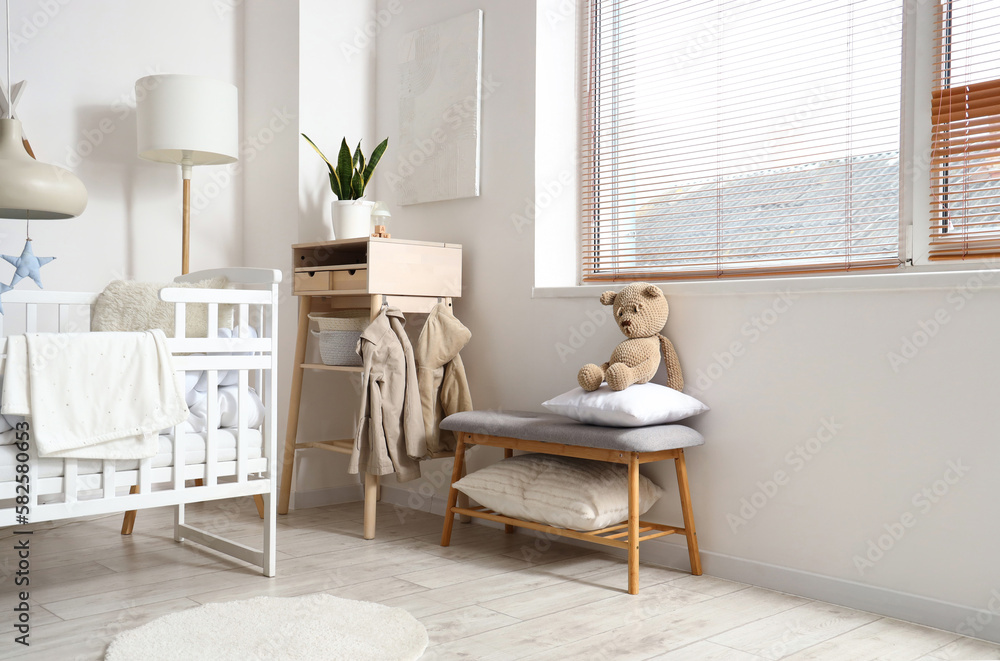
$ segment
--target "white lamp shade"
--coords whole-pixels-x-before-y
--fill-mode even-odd
[[[37,161],[28,155],[23,145],[21,121],[13,119],[0,119],[0,218],[43,220],[60,220],[78,216],[85,210],[88,199],[87,192],[82,182],[69,170]]]
[[[151,161],[189,165],[213,165],[231,163],[238,159],[238,91],[234,85],[201,76],[170,74],[143,77],[136,82],[138,141],[138,156]]]

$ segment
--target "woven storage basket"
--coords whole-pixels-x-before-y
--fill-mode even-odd
[[[333,366],[363,366],[363,360],[356,352],[356,346],[362,332],[358,331],[312,331],[319,339],[319,346],[321,359],[324,365]]]
[[[359,366],[363,364],[362,359],[356,352],[356,346],[362,332],[370,322],[369,312],[365,310],[346,310],[323,314],[310,314],[309,318],[317,322],[320,330],[312,332],[318,337],[321,360],[325,365],[336,366]]]
[[[360,331],[367,327],[370,322],[370,315],[368,310],[344,310],[340,311],[320,314],[309,314],[310,320],[316,321],[320,331]]]

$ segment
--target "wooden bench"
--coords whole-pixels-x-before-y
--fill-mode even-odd
[[[449,416],[442,421],[441,428],[456,432],[458,438],[441,544],[449,546],[455,513],[502,523],[508,533],[516,526],[628,550],[628,594],[638,594],[639,546],[641,542],[672,534],[686,536],[691,572],[694,576],[702,573],[683,448],[704,444],[704,440],[698,432],[681,425],[666,425],[631,428],[606,427],[583,424],[562,416],[526,412],[468,411]],[[513,450],[596,460],[626,465],[628,469],[628,519],[616,525],[589,532],[572,530],[509,517],[483,507],[457,507],[458,490],[452,485],[462,477],[466,448],[469,444],[505,448],[505,457],[513,456]],[[639,465],[667,459],[674,459],[684,523],[683,528],[639,520]]]

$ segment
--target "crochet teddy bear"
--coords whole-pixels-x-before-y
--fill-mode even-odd
[[[668,317],[669,309],[664,295],[658,287],[647,283],[635,283],[627,286],[619,292],[607,291],[601,295],[600,300],[603,305],[613,305],[613,315],[620,329],[628,339],[621,342],[614,350],[609,361],[602,365],[586,364],[578,374],[578,383],[585,391],[595,391],[606,380],[613,391],[622,391],[630,385],[648,383],[658,370],[661,350],[667,370],[667,385],[679,391],[683,389],[683,377],[678,357],[670,340],[659,334]]]

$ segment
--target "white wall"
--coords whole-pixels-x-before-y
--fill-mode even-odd
[[[141,3],[122,0],[55,1],[17,0],[11,3],[12,79],[28,81],[27,88],[17,110],[36,156],[43,161],[69,167],[82,179],[91,198],[85,213],[75,220],[32,224],[35,254],[59,257],[40,271],[47,289],[100,289],[112,279],[126,277],[166,281],[180,273],[181,231],[181,168],[141,161],[136,154],[134,81],[152,73],[184,73],[210,76],[243,87],[243,29],[240,2],[183,0],[166,3]],[[195,208],[192,218],[191,270],[242,263],[242,183],[238,177],[225,182],[224,167],[195,168],[193,185]],[[0,252],[18,254],[24,242],[24,222],[1,221]],[[0,264],[0,279],[8,282],[13,266]],[[214,173],[224,185],[206,188]],[[34,283],[22,282],[18,287],[34,287]]]
[[[287,415],[297,316],[295,299],[291,294],[291,244],[298,242],[299,122],[299,15],[297,3],[247,3],[245,7],[246,67],[243,114],[247,134],[258,140],[252,157],[244,159],[244,241],[245,265],[281,269],[284,277],[280,288],[278,343],[279,363],[277,406],[279,449],[283,444]]]
[[[374,106],[374,39],[357,35],[374,14],[375,0],[299,0],[301,33],[299,74],[301,107],[300,129],[318,145],[329,159],[335,161],[342,139],[346,138],[352,152],[360,140],[367,156],[377,143],[373,134]],[[336,199],[331,192],[326,164],[300,136],[300,239],[304,242],[329,239],[330,201]],[[373,200],[374,189],[368,189],[365,196]]]
[[[300,132],[307,134],[331,160],[335,159],[342,139],[346,137],[352,151],[360,139],[367,155],[374,147],[373,121],[374,40],[357,40],[356,30],[362,28],[374,11],[374,0],[300,0]],[[309,371],[304,376],[299,435],[300,440],[326,440],[352,438],[357,411],[360,375]],[[298,241],[303,242],[329,239],[330,202],[336,198],[330,189],[327,166],[302,137],[297,135],[299,147],[299,206]],[[321,450],[305,450],[298,452],[295,483],[295,506],[323,501],[325,489],[357,486],[359,478],[346,472],[347,460],[345,456]],[[367,197],[374,199],[375,188],[370,188]],[[315,352],[309,362],[321,362]],[[317,351],[314,340],[309,347]],[[290,249],[285,259],[291,260]]]
[[[294,3],[246,3],[247,124],[265,132],[278,115],[289,119],[247,166],[246,195],[246,252],[248,265],[283,269],[280,351],[281,371],[278,418],[280,438],[284,438],[296,332],[298,298],[291,296],[291,244],[325,239],[330,220],[331,193],[325,164],[299,134],[306,133],[333,159],[344,136],[353,146],[361,139],[366,153],[373,149],[373,79],[374,40],[357,36],[374,14],[373,0],[300,0]],[[305,372],[298,437],[300,441],[346,438],[352,436],[360,379],[355,375]],[[307,450],[297,452],[292,505],[300,507],[343,496],[345,486],[351,494],[359,479],[346,473],[346,457],[323,451]],[[320,362],[315,354],[307,361]]]
[[[1000,499],[996,369],[1000,356],[995,330],[1000,320],[1000,293],[995,289],[978,292],[968,301],[950,289],[970,276],[952,276],[938,289],[794,293],[790,306],[776,302],[777,288],[760,285],[753,294],[717,286],[705,295],[691,288],[664,286],[673,309],[666,330],[678,348],[689,384],[713,410],[690,423],[706,435],[706,446],[688,452],[695,511],[708,572],[827,596],[876,610],[902,613],[890,591],[920,596],[913,617],[953,630],[961,624],[961,607],[985,610],[1000,577],[994,569],[1000,533],[991,509]],[[466,289],[455,311],[474,333],[464,354],[476,406],[539,410],[541,401],[574,387],[576,373],[582,363],[603,361],[621,337],[614,325],[588,326],[601,309],[595,294],[587,298],[532,298],[532,265],[536,252],[531,226],[519,233],[516,218],[536,194],[535,151],[535,4],[484,0],[476,4],[484,10],[484,77],[499,86],[484,100],[482,130],[482,195],[478,198],[393,208],[393,236],[463,243]],[[395,45],[401,34],[467,11],[467,3],[412,0],[378,38],[376,133],[393,135],[397,131]],[[650,517],[680,521],[672,465],[648,466],[647,474],[668,490]],[[947,313],[949,319],[914,357],[894,370],[886,354],[901,351],[902,338],[924,339],[919,323]],[[404,486],[416,495],[409,502],[430,506],[419,490],[436,493],[433,505],[439,508],[445,489],[431,488],[427,478]],[[891,548],[871,567],[856,568],[855,557],[865,558],[870,540]],[[655,541],[652,554],[684,561],[670,541]],[[763,505],[755,513],[745,508],[746,525],[731,525],[727,515],[740,516],[743,499]],[[907,512],[914,518],[899,540],[884,537]],[[954,485],[944,483],[950,461],[970,468]],[[839,426],[830,442],[811,442],[826,420]],[[497,454],[483,448],[473,453],[474,467],[495,460]],[[780,469],[788,476],[775,491],[769,483]],[[546,39],[546,16],[540,17],[537,39]],[[425,463],[425,470],[439,483],[441,470]],[[390,151],[382,177],[401,155]],[[789,457],[801,445],[809,460]],[[782,578],[774,578],[767,565],[778,565]],[[931,488],[936,504],[921,494]],[[727,356],[737,341],[740,355]]]

